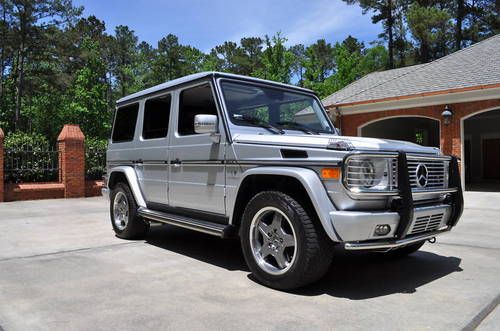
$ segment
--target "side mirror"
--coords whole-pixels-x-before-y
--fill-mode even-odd
[[[194,129],[195,133],[200,134],[208,133],[213,134],[217,133],[217,125],[218,121],[216,115],[202,114],[197,114],[199,115],[195,115],[194,122]]]

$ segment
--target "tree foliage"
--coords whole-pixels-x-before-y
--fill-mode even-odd
[[[154,45],[141,41],[133,30],[125,25],[118,25],[111,34],[107,33],[105,22],[94,16],[82,17],[82,8],[74,5],[71,0],[0,0],[0,126],[7,132],[31,132],[47,137],[50,143],[54,142],[63,124],[71,122],[80,125],[87,137],[102,139],[109,137],[110,123],[116,99],[160,83],[203,70],[215,70],[263,78],[311,88],[324,97],[370,72],[430,61],[498,33],[500,28],[497,2],[493,0],[343,0],[348,4],[359,5],[362,12],[371,15],[373,23],[381,25],[383,31],[378,40],[364,43],[350,35],[340,42],[331,42],[322,38],[311,44],[290,45],[281,33],[268,36],[250,36],[216,45],[206,53],[191,45],[184,44],[176,35],[167,33]]]

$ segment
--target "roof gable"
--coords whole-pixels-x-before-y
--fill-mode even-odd
[[[322,100],[325,106],[329,106],[377,100],[441,91],[456,90],[470,87],[500,84],[500,34],[429,63],[373,73],[369,74]]]

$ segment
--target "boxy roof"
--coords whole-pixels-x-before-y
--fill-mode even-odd
[[[252,82],[270,84],[302,91],[302,92],[315,93],[311,90],[299,87],[292,85],[262,79],[239,75],[227,73],[217,72],[202,72],[198,73],[189,75],[169,81],[135,93],[124,97],[118,100],[117,99],[117,104],[123,103],[168,89],[175,86],[191,82],[200,79],[212,76],[235,79],[244,80]]]

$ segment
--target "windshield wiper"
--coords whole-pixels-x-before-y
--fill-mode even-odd
[[[318,132],[313,130],[302,124],[296,122],[290,121],[281,121],[276,123],[277,124],[283,127],[295,130],[298,130],[303,132],[307,134],[319,134]]]
[[[235,114],[234,113],[233,118],[239,121],[241,121],[252,124],[252,125],[264,128],[271,132],[275,134],[284,134],[284,131],[280,128],[274,126],[270,124],[265,121],[258,118],[239,114]]]

